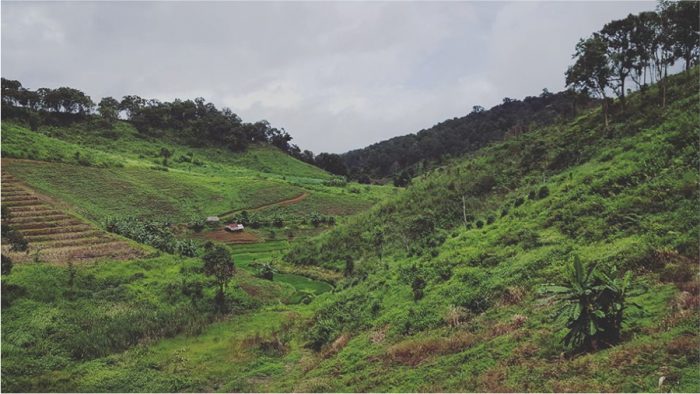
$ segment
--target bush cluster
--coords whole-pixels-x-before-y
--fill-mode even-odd
[[[183,256],[193,257],[197,255],[197,244],[191,240],[178,240],[170,229],[168,223],[142,220],[132,217],[116,218],[118,217],[109,217],[106,221],[105,226],[107,231],[121,235],[134,240],[138,242],[146,244],[168,253],[176,253]]]

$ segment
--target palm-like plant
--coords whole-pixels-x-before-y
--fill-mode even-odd
[[[626,298],[629,294],[632,277],[631,272],[627,272],[622,278],[617,278],[614,270],[610,275],[596,270],[596,264],[592,264],[586,269],[576,256],[569,277],[564,285],[547,285],[542,288],[542,292],[554,296],[558,301],[560,306],[557,312],[557,319],[566,319],[566,326],[569,330],[563,340],[565,345],[585,350],[589,350],[612,345],[619,341],[626,307]],[[628,303],[635,306],[639,305]]]
[[[261,278],[268,280],[273,280],[274,275],[276,271],[274,267],[271,263],[267,262],[261,264],[258,272],[258,276]]]

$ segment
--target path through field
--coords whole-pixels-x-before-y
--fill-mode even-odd
[[[221,214],[218,216],[222,219],[244,211],[250,212],[254,212],[258,211],[272,207],[279,206],[287,206],[295,204],[305,199],[309,196],[309,192],[303,192],[303,193],[293,198],[280,201],[263,205],[248,209],[242,209],[233,211],[229,211]]]
[[[110,234],[59,208],[46,197],[39,195],[9,174],[2,172],[1,199],[3,205],[9,209],[10,216],[9,225],[21,233],[28,242],[30,248],[25,252],[9,251],[9,245],[2,245],[3,253],[8,253],[14,262],[39,261],[57,263],[64,263],[70,261],[81,262],[107,258],[120,260],[139,257],[145,254],[143,250],[134,247]]]

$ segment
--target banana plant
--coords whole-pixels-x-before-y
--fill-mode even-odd
[[[616,269],[609,274],[596,270],[597,266],[594,262],[586,268],[576,255],[567,279],[562,285],[547,285],[542,287],[541,292],[554,297],[558,302],[558,309],[555,315],[559,321],[563,320],[568,331],[563,340],[565,346],[571,346],[584,350],[594,350],[600,347],[611,346],[619,341],[627,304],[637,306],[636,304],[626,303],[626,299],[632,285],[632,275],[629,271],[621,278],[616,277]]]

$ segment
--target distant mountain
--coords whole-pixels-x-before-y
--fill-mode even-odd
[[[394,176],[405,171],[410,175],[420,174],[431,163],[440,162],[448,155],[454,156],[477,150],[491,142],[502,139],[509,134],[515,135],[526,132],[535,127],[547,125],[574,117],[577,113],[594,105],[596,100],[566,90],[555,94],[544,91],[539,97],[530,96],[522,100],[504,98],[503,103],[488,110],[475,106],[472,112],[464,117],[447,120],[437,124],[429,129],[379,142],[364,148],[350,151],[341,156],[353,178],[384,178]]]

